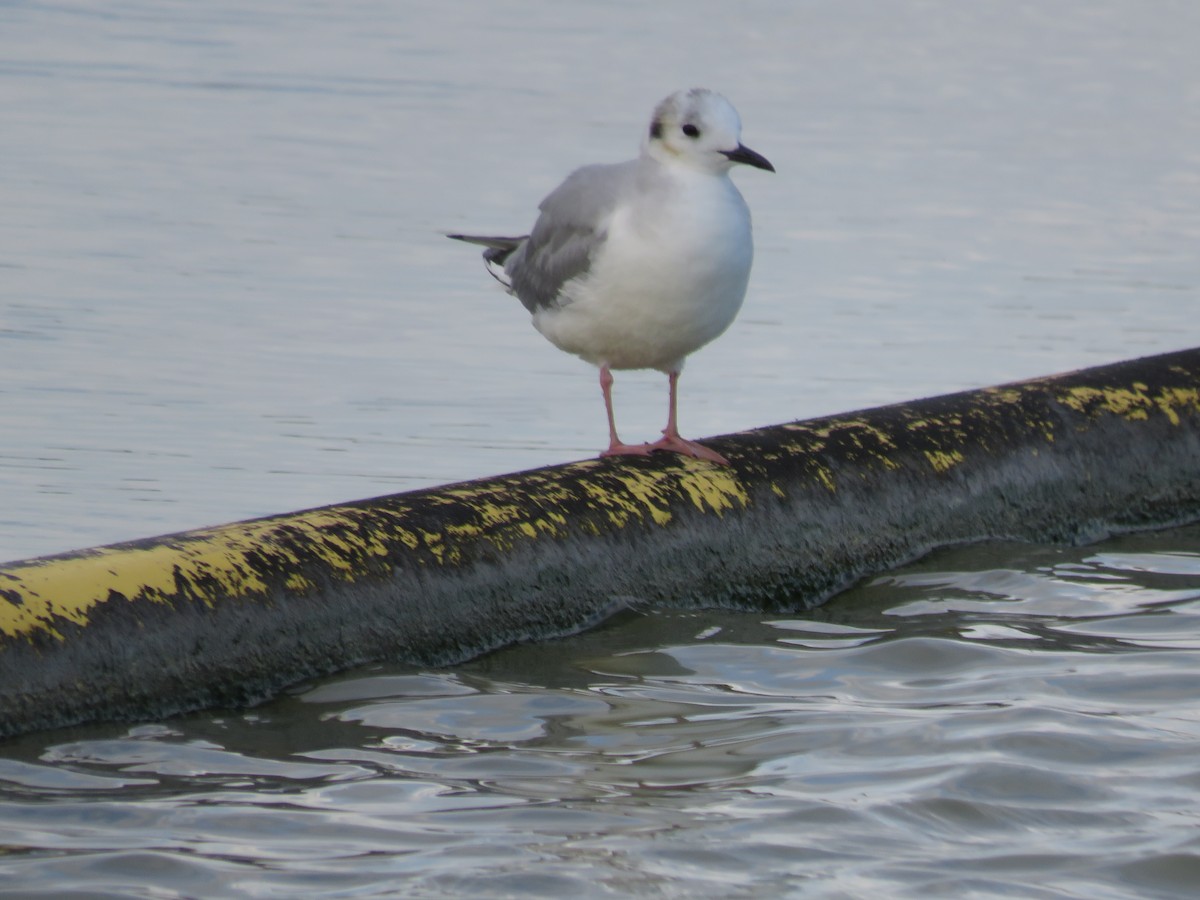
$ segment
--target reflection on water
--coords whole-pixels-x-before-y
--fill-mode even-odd
[[[139,896],[159,895],[520,896],[926,896],[1188,896],[1200,872],[1195,810],[1200,799],[1200,701],[1200,526],[1073,549],[997,544],[954,549],[868,582],[803,617],[655,609],[626,613],[593,632],[550,643],[509,649],[447,671],[377,666],[314,683],[253,711],[198,715],[143,725],[78,728],[9,741],[0,764],[0,875],[11,890]]]

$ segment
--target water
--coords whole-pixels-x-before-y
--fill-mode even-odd
[[[447,671],[380,665],[310,684],[253,711],[220,711],[149,724],[80,728],[10,740],[0,764],[0,875],[13,895],[80,896],[375,896],[1018,897],[1191,897],[1199,874],[1200,708],[1200,526],[1076,549],[991,544],[952,550],[864,583],[821,610],[802,616],[651,609],[630,612],[583,636],[500,652]]]
[[[18,558],[579,458],[601,447],[606,433],[593,371],[548,346],[448,231],[526,228],[537,201],[575,164],[627,158],[659,97],[692,83],[723,90],[743,113],[746,140],[780,170],[735,175],[755,215],[758,258],[745,311],[728,335],[694,357],[683,379],[683,429],[707,435],[1198,345],[1200,262],[1200,7],[1186,2],[955,3],[950,0],[654,4],[157,2],[0,5],[0,560]],[[263,708],[41,734],[5,743],[0,758],[0,893],[13,896],[830,896],[1190,897],[1199,874],[1196,683],[1200,537],[1194,527],[1078,549],[989,545],[951,551],[873,580],[806,617],[643,609],[569,641],[513,649],[443,672],[384,665],[307,686]],[[666,414],[662,378],[631,373],[616,386],[623,435],[653,437]]]
[[[537,201],[577,164],[630,157],[657,100],[683,84],[720,88],[742,111],[745,139],[780,170],[734,173],[755,215],[757,258],[745,310],[728,335],[694,356],[682,381],[681,423],[690,436],[720,433],[1093,365],[1200,344],[1196,295],[1200,262],[1200,7],[1170,2],[1151,17],[1136,0],[1067,3],[813,2],[574,4],[552,11],[536,3],[154,3],[0,4],[0,423],[0,559],[10,560],[592,456],[607,437],[594,371],[537,336],[522,309],[487,277],[474,249],[443,239],[443,231],[514,231],[531,225]],[[665,420],[665,385],[658,373],[629,373],[615,388],[623,436],[654,438]]]

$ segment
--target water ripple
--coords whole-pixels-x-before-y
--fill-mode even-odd
[[[1078,897],[1185,896],[1200,871],[1200,797],[1197,594],[1200,585],[1200,526],[1077,549],[992,544],[949,550],[861,585],[819,610],[791,618],[695,610],[646,610],[567,640],[505,650],[448,671],[378,666],[321,681],[250,712],[196,716],[128,728],[100,727],[12,740],[0,762],[0,874],[19,891],[136,896],[151,884],[162,894],[276,896],[289,893],[404,896],[599,896],[640,893],[700,896],[965,896]]]

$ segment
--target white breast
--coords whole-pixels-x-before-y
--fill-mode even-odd
[[[533,324],[555,345],[592,363],[618,369],[678,370],[685,357],[721,334],[733,321],[744,298],[753,256],[749,210],[727,175],[686,171],[676,173],[671,188],[616,208],[608,224],[606,241],[595,255],[588,273],[563,287],[559,307],[536,312]]]

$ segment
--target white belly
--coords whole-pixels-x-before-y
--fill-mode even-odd
[[[563,286],[560,306],[537,311],[533,319],[535,327],[556,346],[595,364],[617,369],[678,370],[685,357],[723,333],[737,315],[744,297],[753,256],[749,216],[743,200],[727,179],[712,179],[722,192],[694,197],[685,207],[639,215],[637,210],[613,218],[604,247],[597,253],[587,274]]]

